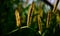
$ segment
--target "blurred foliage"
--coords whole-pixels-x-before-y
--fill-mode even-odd
[[[58,33],[59,33],[59,31],[60,29],[59,29],[59,25],[58,24],[60,24],[60,23],[57,24],[57,22],[58,20],[56,18],[57,15],[53,13],[51,10],[51,20],[50,20],[50,25],[49,25],[49,28],[46,28],[47,14],[48,14],[48,12],[52,9],[50,8],[50,6],[46,4],[45,3],[42,5],[43,17],[40,17],[42,22],[42,28],[43,30],[42,31],[43,31],[42,34],[38,33],[38,30],[39,30],[39,26],[38,26],[38,18],[37,15],[39,15],[39,14],[37,14],[39,9],[39,2],[40,2],[40,0],[35,1],[35,3],[36,5],[35,6],[34,9],[35,9],[33,14],[32,14],[31,24],[29,28],[19,29],[16,31],[10,34],[7,34],[13,30],[17,29],[18,27],[16,26],[15,9],[18,8],[19,11],[20,13],[20,17],[21,17],[21,26],[26,26],[27,23],[27,16],[29,16],[27,15],[28,14],[28,10],[29,10],[30,4],[26,8],[23,7],[23,3],[24,3],[23,0],[0,0],[0,19],[2,20],[0,21],[0,28],[1,30],[0,30],[0,33],[1,35],[0,36],[58,36],[59,35]],[[56,11],[59,12],[59,11]],[[26,4],[26,5],[28,5]],[[36,3],[37,3],[37,4]],[[49,7],[49,8],[48,8]],[[36,13],[36,14],[35,14]],[[57,21],[56,20],[57,20]]]

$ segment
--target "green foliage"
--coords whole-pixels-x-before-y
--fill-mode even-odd
[[[38,31],[39,29],[38,29],[39,27],[38,27],[38,22],[37,17],[35,22],[33,22],[34,17],[37,16],[38,14],[34,14],[32,16],[31,24],[29,28],[20,29],[16,26],[15,9],[13,9],[13,6],[15,4],[17,5],[17,8],[20,8],[21,10],[18,11],[21,11],[20,16],[21,16],[21,19],[22,21],[21,21],[21,24],[22,26],[26,26],[27,23],[27,17],[28,15],[27,15],[28,13],[27,13],[29,9],[30,5],[28,5],[26,8],[23,8],[23,6],[22,6],[23,2],[20,1],[19,3],[19,0],[15,0],[14,2],[13,0],[4,0],[4,1],[1,0],[0,13],[1,13],[1,18],[0,19],[1,19],[1,21],[0,22],[1,24],[0,25],[1,30],[0,30],[2,34],[1,36],[40,36],[40,33],[38,33]],[[42,29],[44,29],[42,30],[43,31],[41,36],[54,36],[56,34],[56,32],[58,33],[57,31],[59,31],[57,30],[57,31],[54,31],[54,28],[55,28],[55,30],[58,29],[56,28],[56,24],[58,24],[56,23],[56,15],[54,13],[51,13],[52,15],[51,15],[51,21],[50,22],[49,28],[46,28],[46,19],[47,19],[47,13],[44,13],[47,12],[49,10],[45,9],[46,7],[44,7],[44,5],[43,5],[43,8],[42,8],[44,12],[43,12],[43,17],[40,17],[42,21]],[[36,9],[37,12],[38,12],[38,7],[35,6],[34,8]],[[14,30],[16,30],[16,31],[12,32],[12,33],[8,34],[10,32]],[[3,18],[4,22],[1,22]],[[4,16],[3,13],[6,13]],[[18,29],[17,31],[16,29]],[[38,0],[39,1],[39,0]],[[46,10],[46,11],[45,11]]]

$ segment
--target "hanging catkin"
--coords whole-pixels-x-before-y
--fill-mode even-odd
[[[50,23],[51,17],[51,12],[49,10],[47,17],[46,28],[48,28]]]
[[[30,26],[32,17],[33,9],[34,5],[34,1],[30,6],[28,13],[27,22],[27,26]]]
[[[20,24],[20,20],[19,11],[17,10],[15,10],[16,22],[16,24],[19,28]]]
[[[41,17],[43,17],[43,13],[42,6],[42,4],[43,6],[42,1],[39,6],[38,15],[38,21],[39,31],[40,35],[42,31],[42,26]]]

